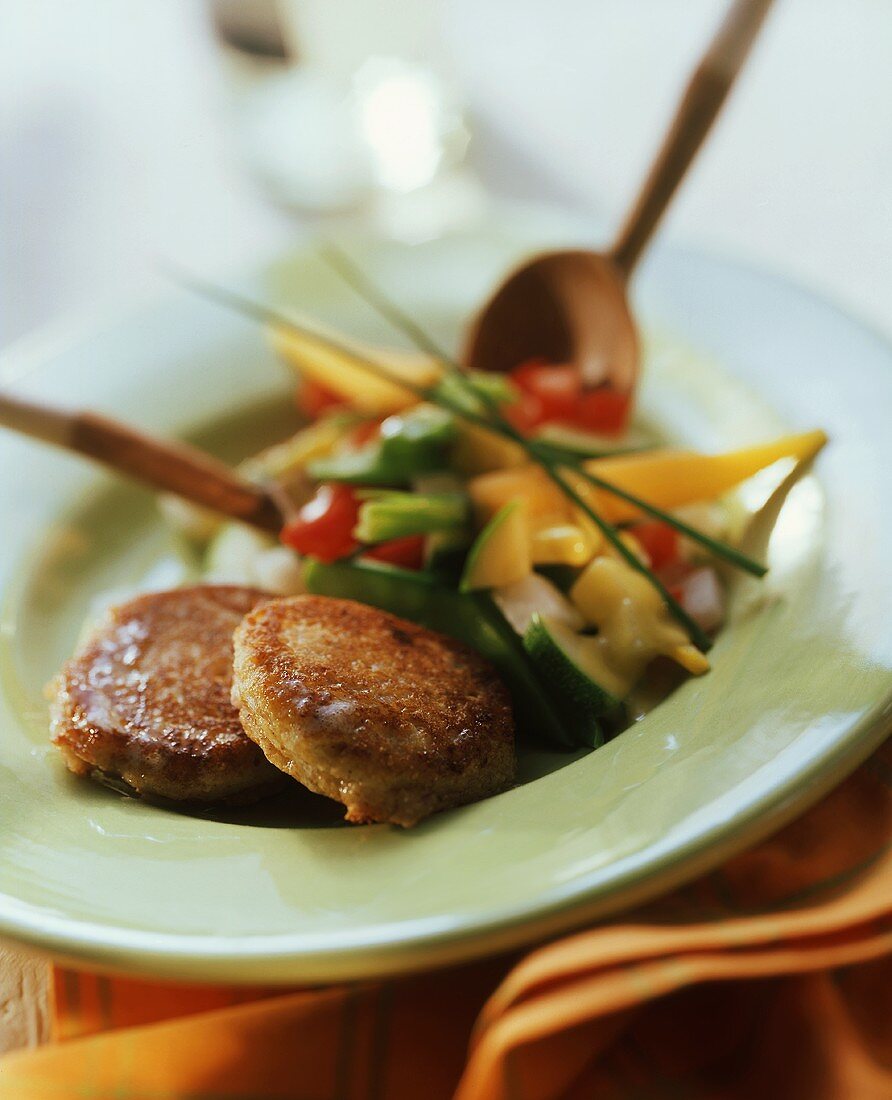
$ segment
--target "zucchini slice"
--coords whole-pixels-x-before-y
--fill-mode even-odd
[[[551,697],[565,700],[572,710],[589,717],[599,717],[617,710],[627,692],[619,677],[605,664],[603,647],[597,637],[580,634],[554,618],[535,614],[524,636],[524,645]]]

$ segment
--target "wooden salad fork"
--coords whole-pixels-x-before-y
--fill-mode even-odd
[[[158,490],[168,491],[213,511],[266,531],[278,532],[286,521],[284,505],[277,501],[275,492],[241,478],[223,463],[193,446],[154,438],[125,424],[89,411],[66,411],[0,392],[0,425],[30,437],[85,456]]]
[[[773,0],[736,0],[703,56],[688,85],[663,144],[613,246],[606,252],[567,250],[542,253],[514,270],[484,305],[470,329],[463,360],[471,369],[507,371],[529,358],[541,357],[553,363],[572,362],[580,367],[584,383],[593,386],[608,382],[622,394],[633,390],[639,371],[640,351],[636,324],[628,303],[627,288],[633,270],[727,96]]]

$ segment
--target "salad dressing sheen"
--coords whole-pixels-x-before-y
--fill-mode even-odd
[[[644,577],[620,560],[605,556],[596,558],[577,581],[571,592],[572,600],[590,623],[598,628],[598,636],[593,638],[589,656],[598,663],[603,687],[618,698],[624,698],[652,660],[659,655],[673,655],[689,642],[682,628],[671,620],[659,594]]]

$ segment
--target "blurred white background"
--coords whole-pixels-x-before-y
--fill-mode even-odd
[[[197,0],[3,0],[0,45],[0,344],[118,295],[137,293],[152,282],[152,257],[171,254],[203,271],[228,268],[298,239],[308,220],[276,208],[240,160],[232,121],[233,71],[211,29],[207,5]],[[792,274],[892,333],[892,4],[887,0],[780,0],[719,124],[666,221],[662,238],[727,252]],[[694,59],[715,25],[726,0],[444,0],[432,1],[438,62],[449,74],[465,107],[472,136],[468,163],[489,191],[507,196],[560,202],[590,211],[595,225],[615,225],[643,171]],[[377,26],[378,10],[399,11],[401,0],[337,0],[344,30]],[[292,0],[291,22],[300,26],[301,0]],[[404,0],[408,12],[426,0]]]

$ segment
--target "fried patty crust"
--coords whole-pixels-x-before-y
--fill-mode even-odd
[[[432,813],[498,793],[510,785],[515,773],[514,726],[509,694],[491,664],[464,644],[356,601],[319,596],[300,596],[269,601],[250,612],[235,631],[233,697],[245,730],[272,763],[310,789],[345,804],[348,822],[389,822],[408,827]]]
[[[180,801],[247,803],[281,786],[282,777],[245,734],[230,699],[232,675],[232,633],[244,615],[271,597],[259,590],[237,586],[199,585],[143,595],[113,608],[63,668],[52,686],[52,737],[73,773],[120,779],[139,794]]]

